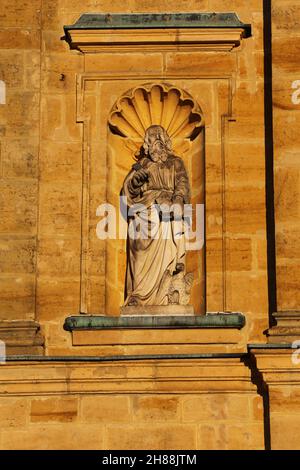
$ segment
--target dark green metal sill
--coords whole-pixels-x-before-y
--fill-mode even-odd
[[[231,358],[241,359],[245,357],[245,353],[202,353],[198,354],[160,354],[138,355],[110,356],[45,356],[21,355],[7,356],[6,361],[0,364],[0,368],[9,362],[39,362],[43,363],[56,362],[64,362],[62,363],[71,362],[84,363],[88,362],[93,363],[109,362],[130,361],[160,360],[173,360],[210,359],[233,359]]]
[[[248,351],[255,350],[267,350],[286,349],[296,349],[296,346],[292,346],[294,345],[291,343],[258,343],[256,344],[248,344]]]
[[[228,314],[220,313],[198,316],[150,316],[128,317],[111,317],[107,316],[82,314],[80,315],[67,317],[63,328],[68,331],[80,330],[125,329],[149,329],[153,328],[166,329],[179,329],[196,328],[200,329],[207,328],[230,328],[241,329],[245,324],[245,317],[240,313],[232,313]]]

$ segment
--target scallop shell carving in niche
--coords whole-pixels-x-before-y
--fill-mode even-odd
[[[109,126],[112,132],[126,139],[129,146],[133,151],[139,149],[143,142],[146,129],[152,125],[160,125],[166,129],[172,141],[174,151],[179,150],[183,151],[186,143],[195,139],[200,132],[204,125],[202,113],[199,106],[188,93],[170,84],[162,83],[160,84],[147,84],[133,88],[121,96],[112,109],[109,120]]]

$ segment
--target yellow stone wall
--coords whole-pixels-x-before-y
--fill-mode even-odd
[[[81,2],[44,1],[20,2],[4,8],[1,50],[4,58],[2,76],[7,86],[7,106],[0,107],[3,115],[2,164],[2,196],[5,200],[3,225],[1,236],[3,262],[1,280],[3,284],[0,296],[2,317],[6,319],[36,319],[41,324],[46,340],[46,350],[53,354],[71,349],[71,336],[61,328],[65,317],[80,312],[81,204],[83,125],[78,119],[76,77],[82,73],[107,73],[122,74],[124,70],[130,70],[132,74],[159,73],[166,67],[166,73],[183,70],[186,75],[196,73],[234,74],[235,81],[232,99],[233,113],[237,120],[228,123],[226,173],[227,209],[226,245],[227,259],[226,272],[221,273],[222,253],[221,235],[222,207],[218,119],[209,87],[201,94],[201,88],[194,87],[206,110],[207,196],[207,225],[209,232],[207,239],[207,307],[209,311],[240,311],[248,316],[249,340],[262,339],[262,331],[268,327],[267,311],[264,170],[262,1],[226,2],[217,1],[189,2],[179,5],[174,1],[165,6],[151,2],[104,3],[90,1],[85,4],[84,11],[145,12],[166,8],[170,11],[235,11],[244,22],[252,23],[253,37],[246,40],[238,52],[169,53],[133,54],[91,54],[86,57],[78,51],[70,51],[66,42],[61,40],[64,24],[72,24],[83,12]],[[101,114],[94,96],[97,83],[90,82],[90,88],[86,90],[85,105],[95,121],[94,139],[91,148],[91,179],[90,230],[96,230],[95,209],[104,197],[106,169],[96,161],[106,153],[106,126],[108,109],[127,87],[121,84],[103,84],[100,104],[106,112]],[[89,313],[104,313],[105,250],[95,243],[90,245],[87,257]],[[220,82],[215,96],[220,97],[220,113],[228,107],[227,88]],[[226,301],[224,296],[223,275],[226,283]],[[190,90],[189,82],[180,81]]]
[[[216,360],[190,360],[183,363],[179,361],[161,361],[90,363],[72,363],[32,364],[24,377],[25,364],[9,364],[4,368],[0,389],[0,448],[11,449],[161,449],[264,449],[264,444],[262,396],[257,395],[256,388],[251,382],[250,372],[237,360],[232,359],[228,361]],[[14,385],[9,380],[13,375]]]
[[[100,345],[93,338],[89,347],[85,342],[72,346],[72,335],[62,329],[66,316],[79,313],[80,307],[81,205],[82,159],[84,140],[83,124],[77,121],[77,75],[83,73],[123,72],[128,69],[137,74],[162,70],[165,65],[168,71],[183,70],[187,73],[202,70],[233,74],[236,80],[232,103],[234,118],[228,125],[226,159],[227,225],[226,309],[246,314],[247,324],[242,332],[209,332],[203,341],[182,333],[186,353],[205,352],[246,352],[248,342],[265,342],[264,332],[268,327],[268,306],[265,220],[264,69],[262,0],[159,0],[100,1],[58,0],[2,0],[0,24],[0,79],[6,82],[6,105],[0,105],[1,158],[0,163],[0,320],[38,320],[45,336],[45,355],[103,355],[153,352],[152,345],[145,344],[148,333],[140,334],[139,343],[130,348],[109,343]],[[83,367],[78,364],[14,363],[1,367],[2,379],[0,386],[0,448],[135,448],[264,449],[263,400],[252,380],[247,363],[223,359],[222,368],[211,367],[200,361],[192,372],[190,362],[175,362],[171,383],[165,365],[157,362],[149,369],[146,364],[108,363],[104,366]],[[63,25],[74,23],[83,12],[97,12],[210,11],[235,11],[243,22],[252,24],[253,37],[244,41],[239,51],[232,52],[230,59],[223,53],[205,53],[201,56],[183,53],[132,55],[125,63],[124,54],[91,55],[88,60],[78,51],[70,51],[66,42],[58,40],[63,34]],[[300,310],[299,285],[300,192],[299,187],[297,108],[291,101],[291,83],[298,78],[298,8],[296,0],[272,0],[273,40],[274,146],[277,283],[278,310]],[[216,213],[206,221],[211,225],[211,236],[207,241],[210,310],[218,310],[224,299],[221,290],[220,207],[219,158],[212,115],[210,140],[206,149],[210,162],[207,174],[209,188],[207,206]],[[283,447],[281,436],[286,436],[290,423],[295,431],[291,445],[300,447],[296,434],[297,397],[281,405],[282,397],[292,396],[293,390],[280,388],[271,393],[271,432],[276,448]],[[89,253],[91,309],[100,314],[104,301],[105,251],[92,245]],[[106,172],[102,165],[95,165],[91,180],[95,194],[103,194]],[[98,114],[94,83],[86,92],[86,102],[104,129],[107,116]],[[103,97],[107,110],[127,87],[115,86],[113,97],[104,86]],[[100,135],[96,135],[91,152],[92,162],[106,151],[101,143]],[[225,91],[219,86],[220,107],[225,104]],[[95,376],[99,380],[91,390],[86,387]],[[172,351],[181,353],[180,339]],[[91,201],[92,218],[98,201]],[[276,368],[276,359],[270,358],[270,365]],[[208,382],[201,388],[200,380]],[[135,384],[127,379],[134,376]]]
[[[300,182],[299,156],[300,140],[299,133],[300,103],[296,95],[294,100],[293,95],[300,87],[293,88],[293,83],[299,79],[299,64],[297,58],[299,51],[299,39],[300,35],[299,22],[299,10],[297,1],[272,0],[273,90],[274,136],[275,205],[276,239],[277,273],[277,293],[278,311],[293,310],[300,310],[300,291],[299,287],[300,267]]]

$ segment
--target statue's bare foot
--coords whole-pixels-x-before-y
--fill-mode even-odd
[[[175,275],[179,273],[184,271],[185,267],[184,263],[177,263],[175,268],[175,272],[174,270],[173,275]]]
[[[136,298],[134,297],[130,297],[129,301],[128,302],[128,306],[138,306],[138,302]]]

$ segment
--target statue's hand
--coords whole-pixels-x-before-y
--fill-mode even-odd
[[[133,177],[132,178],[132,185],[134,188],[138,188],[142,186],[148,179],[148,173],[143,169],[139,169],[139,170],[135,172]]]

